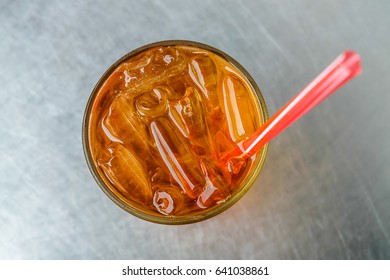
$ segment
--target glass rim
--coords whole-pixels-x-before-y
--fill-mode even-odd
[[[118,197],[106,184],[99,173],[92,157],[92,153],[90,149],[89,140],[89,133],[90,115],[93,105],[101,87],[107,79],[115,70],[118,66],[132,57],[150,48],[161,46],[171,46],[180,45],[197,47],[211,52],[225,59],[239,70],[246,79],[255,92],[261,110],[263,125],[269,118],[265,101],[261,92],[254,79],[243,66],[230,56],[222,51],[209,45],[193,41],[183,40],[167,40],[152,43],[142,46],[131,51],[120,58],[110,66],[100,78],[94,87],[87,102],[83,117],[82,130],[82,142],[84,154],[89,170],[100,188],[114,203],[127,212],[137,217],[147,221],[160,224],[175,225],[187,224],[199,222],[215,216],[225,211],[237,202],[251,187],[258,176],[264,164],[268,149],[268,143],[263,147],[260,154],[255,163],[254,170],[249,174],[240,190],[233,195],[226,201],[202,213],[191,216],[159,216],[144,212],[130,205]]]

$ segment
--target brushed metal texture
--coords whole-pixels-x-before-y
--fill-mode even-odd
[[[123,1],[6,1],[0,4],[0,259],[390,259],[390,253],[390,93],[390,16],[390,0],[372,1],[357,0],[335,1],[286,0],[280,1]],[[253,76],[262,90],[271,115],[309,82],[343,50],[350,48],[360,52],[363,63],[363,74],[292,126],[271,143],[267,160],[259,178],[246,196],[226,212],[205,222],[184,226],[165,226],[149,223],[129,215],[109,200],[94,182],[85,162],[81,142],[81,127],[84,108],[92,88],[103,73],[118,58],[141,45],[167,39],[184,39],[202,42],[219,48],[239,61]]]

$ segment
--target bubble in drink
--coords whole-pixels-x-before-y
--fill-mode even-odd
[[[224,154],[239,146],[241,141],[252,134],[264,121],[261,107],[255,91],[245,76],[234,65],[218,54],[198,47],[182,45],[154,46],[125,60],[111,72],[99,89],[93,102],[88,125],[88,135],[90,150],[97,171],[111,193],[131,208],[149,215],[165,217],[188,217],[202,214],[225,203],[240,191],[258,162],[258,154],[233,166],[225,166],[221,159]]]

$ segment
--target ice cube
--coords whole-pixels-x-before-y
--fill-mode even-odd
[[[191,57],[189,60],[189,72],[190,76],[208,102],[210,107],[214,108],[214,107],[218,106],[218,96],[216,91],[217,83],[217,75],[218,75],[216,66],[213,60],[210,56],[203,54],[202,54]]]
[[[181,75],[177,75],[173,76],[166,81],[166,85],[169,90],[169,99],[171,100],[175,100],[180,98],[184,96],[186,89],[192,82],[188,76],[189,75],[183,74],[179,74]]]
[[[147,175],[145,167],[137,156],[120,144],[115,143],[108,146],[108,152],[103,153],[97,160],[99,166],[102,170],[107,178],[112,184],[114,188],[126,198],[141,203],[146,203],[151,201],[153,195]]]
[[[168,105],[167,100],[169,93],[167,88],[163,87],[157,87],[141,95],[135,99],[135,106],[140,115],[147,118],[149,120],[161,116],[166,112]]]
[[[189,74],[192,81],[202,95],[202,99],[208,112],[208,122],[210,125],[210,132],[215,133],[219,129],[224,120],[224,114],[221,110],[220,106],[220,102],[217,91],[218,87],[217,86],[219,82],[221,74],[217,69],[216,64],[212,57],[204,53],[200,53],[200,54],[193,56],[189,59]]]
[[[124,88],[125,76],[123,72],[114,71],[107,79],[100,90],[101,92],[102,99],[106,99],[113,94],[114,94]],[[102,104],[104,103],[103,101]]]
[[[176,213],[182,209],[184,205],[184,198],[180,191],[176,186],[168,185],[163,185],[159,186],[155,186],[156,190],[154,191],[153,200],[153,204],[157,211],[164,215],[172,215]]]
[[[157,166],[149,170],[149,176],[152,183],[153,184],[169,183],[170,182],[170,178],[169,175],[167,175],[164,169],[159,166]]]
[[[196,159],[192,154],[188,146],[188,144],[181,140],[176,133],[174,127],[165,119],[161,118],[151,122],[150,127],[151,133],[158,151],[166,167],[169,171],[174,180],[190,198],[196,198],[200,193],[205,180],[201,175]]]
[[[128,94],[132,96],[140,94],[150,90],[157,85],[160,85],[164,83],[172,77],[182,74],[187,66],[186,58],[173,46],[168,46],[166,47],[159,47],[149,50],[146,55],[135,56],[117,68],[116,71],[124,73],[125,77],[126,94]]]
[[[197,200],[197,205],[201,208],[206,208],[216,204],[221,203],[225,201],[229,198],[230,194],[229,186],[231,182],[230,174],[225,171],[221,168],[217,166],[214,162],[205,159],[201,159],[200,162],[201,169],[206,181],[204,188],[202,192],[199,196]]]
[[[140,74],[141,73],[145,72],[142,69],[150,64],[154,56],[153,51],[151,50],[144,52],[132,58],[126,62],[124,64],[127,71],[135,71],[139,70]]]
[[[192,146],[192,148],[197,154],[202,155],[207,154],[214,155],[213,141],[209,139],[210,137],[206,118],[207,114],[205,107],[200,94],[194,87],[188,87],[184,96],[184,97],[177,101],[174,101],[170,103],[169,117],[179,130],[183,136],[189,140]]]
[[[221,129],[216,133],[214,137],[214,141],[218,158],[220,158],[226,153],[230,151],[231,151],[237,147],[237,144],[236,144],[232,141],[228,135],[229,135],[229,131],[225,132],[225,129]]]
[[[244,160],[240,158],[232,158],[228,160],[227,165],[227,169],[230,174],[235,175],[239,174],[245,167],[246,165],[246,160]]]
[[[236,142],[241,141],[252,134],[255,130],[255,124],[256,116],[259,112],[254,109],[252,98],[249,87],[240,77],[232,73],[226,73],[223,78],[221,85],[221,99],[223,102],[222,110],[224,111],[231,139]]]
[[[202,135],[206,131],[204,125],[205,111],[198,91],[192,87],[186,89],[184,97],[176,101],[170,102],[170,112],[169,112],[171,120],[178,126],[180,127],[180,131],[184,137],[188,138],[193,135],[198,136]]]
[[[103,118],[102,127],[103,130],[107,136],[111,141],[123,144],[132,150],[137,152],[140,157],[144,159],[150,158],[150,146],[147,141],[148,135],[147,127],[139,121],[138,115],[131,100],[128,99],[120,95],[115,98],[108,111],[107,115]]]
[[[207,114],[205,107],[200,94],[195,88],[190,87],[186,89],[184,97],[177,101],[174,101],[170,103],[169,117],[178,129],[182,135],[190,141],[193,150],[199,155],[210,154],[214,154],[214,148],[209,140],[210,135],[208,130],[206,118]]]

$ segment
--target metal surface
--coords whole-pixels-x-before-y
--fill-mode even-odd
[[[390,101],[390,35],[390,1],[210,1],[1,1],[0,6],[0,136],[0,259],[300,259],[390,259]],[[301,89],[344,49],[353,48],[361,54],[363,62],[363,74],[296,123],[271,143],[265,166],[253,187],[236,205],[216,217],[200,223],[183,226],[163,226],[143,221],[126,213],[109,200],[94,181],[86,165],[81,144],[81,128],[83,112],[91,90],[104,71],[122,55],[144,44],[167,39],[185,39],[203,42],[225,51],[241,63],[257,81],[266,100],[271,115]]]

